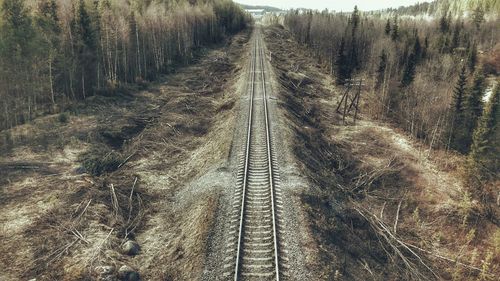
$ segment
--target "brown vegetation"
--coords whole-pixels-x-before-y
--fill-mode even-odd
[[[499,36],[498,29],[499,20],[493,8],[479,13],[477,9],[484,9],[485,1],[479,1],[470,8],[471,16],[465,17],[443,4],[430,20],[422,17],[401,15],[396,11],[374,12],[361,12],[356,7],[352,13],[330,13],[326,11],[306,11],[302,13],[291,11],[283,19],[284,26],[291,31],[296,41],[309,47],[321,65],[335,77],[336,84],[343,85],[351,81],[361,79],[366,86],[366,95],[369,99],[365,104],[373,117],[391,122],[416,137],[435,147],[448,147],[468,153],[475,124],[467,124],[463,119],[459,124],[453,123],[456,114],[462,114],[453,111],[454,88],[462,67],[466,67],[464,100],[475,91],[482,94],[491,86],[483,82],[475,83],[475,77],[480,77],[483,73],[495,75],[499,64],[495,61]],[[456,127],[465,127],[469,137],[465,138],[462,149],[453,143]],[[481,100],[478,105],[468,105],[466,101],[462,109],[468,115],[474,115],[477,107],[481,110],[483,105]],[[415,5],[415,12],[426,13],[428,8]],[[491,15],[486,21],[485,14]],[[478,117],[470,116],[473,121]]]
[[[267,48],[273,53],[272,63],[283,87],[280,93],[281,104],[295,135],[294,152],[299,165],[313,186],[301,195],[313,236],[317,244],[318,258],[310,264],[324,280],[417,280],[426,279],[465,280],[493,280],[499,273],[498,226],[490,221],[479,219],[476,212],[477,202],[468,197],[460,176],[465,157],[442,150],[430,150],[428,145],[421,143],[394,129],[368,120],[365,114],[356,126],[352,126],[352,115],[347,118],[347,126],[342,124],[342,116],[336,113],[335,109],[340,99],[340,91],[333,87],[334,80],[313,57],[313,53],[294,42],[292,34],[279,26],[266,29]],[[298,76],[307,77],[308,83],[299,83],[295,81]]]
[[[161,78],[162,82],[131,87],[122,93],[111,96],[94,96],[73,105],[65,116],[54,114],[38,118],[29,124],[21,125],[1,132],[0,177],[2,215],[0,221],[1,250],[6,253],[0,260],[1,268],[0,279],[13,280],[37,278],[37,280],[92,280],[108,276],[112,280],[118,276],[117,270],[124,264],[138,271],[144,280],[192,280],[200,277],[204,264],[207,237],[218,202],[216,189],[206,185],[193,196],[188,186],[208,170],[213,169],[228,157],[238,97],[235,93],[235,82],[239,75],[242,50],[246,49],[250,31],[246,31],[226,41],[223,46],[194,57],[195,65],[178,69],[176,73]],[[139,254],[128,256],[121,248],[128,239],[140,244]]]
[[[407,9],[372,12],[361,12],[356,6],[352,13],[340,13],[324,11],[291,11],[283,17],[283,24],[297,42],[308,47],[320,66],[335,79],[332,83],[343,88],[342,98],[348,96],[345,92],[356,92],[334,107],[348,113],[350,108],[357,114],[359,108],[357,104],[374,119],[391,123],[429,146],[429,154],[436,148],[456,151],[471,156],[467,165],[462,165],[463,171],[460,175],[466,181],[468,198],[481,203],[473,209],[479,217],[497,223],[498,191],[495,187],[500,179],[499,153],[500,147],[498,140],[500,115],[488,112],[487,108],[497,108],[497,99],[488,98],[498,80],[496,56],[498,46],[498,13],[493,7],[498,8],[498,4],[485,0],[472,3],[466,8],[469,12],[466,16],[449,6],[440,6],[440,10],[427,17],[427,5],[416,5]],[[482,151],[480,157],[474,157],[473,150]],[[405,11],[412,11],[412,16],[408,16]]]

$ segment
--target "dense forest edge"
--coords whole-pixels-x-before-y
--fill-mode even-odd
[[[375,119],[392,124],[434,149],[442,149],[469,156],[463,172],[470,198],[482,203],[470,207],[471,217],[486,217],[498,223],[498,186],[500,171],[500,130],[497,123],[500,118],[498,110],[499,98],[498,75],[500,71],[500,55],[498,5],[493,1],[469,1],[467,5],[458,6],[446,1],[424,4],[381,12],[361,12],[356,6],[351,13],[331,13],[327,11],[291,10],[284,16],[267,18],[268,22],[281,24],[292,33],[296,41],[308,47],[321,65],[333,76],[338,89],[356,88],[362,84],[364,110]],[[426,13],[425,17],[407,16],[408,11]],[[434,7],[433,13],[429,13],[429,7]]]
[[[500,131],[498,125],[500,52],[498,6],[496,1],[436,1],[432,3],[382,11],[364,12],[356,7],[348,13],[299,9],[290,11],[285,15],[267,15],[264,20],[268,24],[268,43],[286,102],[294,105],[286,109],[298,116],[296,152],[313,187],[303,198],[310,226],[321,249],[319,268],[327,280],[359,279],[392,280],[496,280],[500,255],[499,239]],[[388,259],[378,259],[375,245],[384,244],[387,237],[395,238],[396,248],[386,247],[380,252]],[[406,271],[391,270],[389,265],[399,263],[410,272],[409,276],[396,276]],[[398,258],[393,258],[405,244],[412,249]],[[359,182],[366,176],[371,178],[369,184],[360,189]],[[403,264],[406,257],[414,257],[417,264]],[[351,112],[343,121],[342,108],[346,112],[346,104]],[[360,93],[359,112],[356,108],[356,93]],[[356,122],[354,111],[361,117]],[[430,276],[418,276],[421,272]]]
[[[94,95],[111,95],[121,92],[130,84],[140,85],[156,79],[159,75],[175,71],[176,65],[184,65],[193,58],[195,51],[201,47],[223,41],[224,37],[235,33],[244,28],[251,19],[236,3],[226,0],[192,1],[122,1],[105,0],[101,1],[79,0],[71,1],[49,0],[30,1],[14,0],[2,0],[0,4],[0,106],[1,110],[0,129],[5,129],[28,122],[41,115],[60,112],[67,105]]]
[[[251,19],[232,1],[37,1],[0,1],[1,15],[0,41],[20,53],[1,53],[0,121],[5,127],[0,130],[0,202],[3,211],[0,217],[0,236],[4,241],[1,250],[11,254],[0,259],[0,280],[177,280],[199,280],[203,272],[207,249],[206,245],[218,204],[219,185],[202,185],[195,194],[191,186],[214,167],[225,163],[230,149],[234,125],[239,107],[238,79],[241,75],[252,28],[247,28]],[[38,5],[52,7],[61,31],[55,39],[59,46],[45,50],[41,40],[47,35],[37,30]],[[95,49],[81,40],[82,25],[90,28]],[[10,39],[24,38],[33,44],[29,47]],[[19,24],[33,32],[29,37],[24,37]],[[51,52],[53,60],[49,61],[42,51]],[[128,12],[133,14],[134,21],[129,22]],[[7,19],[13,19],[8,26]]]

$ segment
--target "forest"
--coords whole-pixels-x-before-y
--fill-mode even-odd
[[[131,1],[111,0],[2,0],[0,7],[0,130],[28,122],[41,115],[60,112],[65,105],[98,94],[114,94],[127,84],[155,80],[159,75],[172,72],[176,65],[189,63],[198,48],[221,41],[224,37],[244,28],[250,19],[239,6],[228,0],[173,1],[167,0],[158,1],[136,0]]]
[[[298,42],[307,46],[320,63],[334,78],[339,89],[360,84],[365,90],[363,97],[366,112],[373,118],[391,123],[416,139],[420,140],[431,149],[438,148],[467,155],[469,160],[465,172],[471,195],[484,202],[496,202],[497,196],[495,189],[500,171],[500,161],[499,98],[498,75],[500,71],[500,31],[499,8],[497,1],[435,1],[409,7],[364,13],[356,7],[349,13],[333,13],[328,11],[292,10],[281,20],[285,27],[290,30]]]

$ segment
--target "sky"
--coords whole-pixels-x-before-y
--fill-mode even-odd
[[[235,0],[239,3],[251,5],[264,5],[271,6],[283,9],[296,8],[306,8],[322,10],[327,7],[329,10],[344,11],[351,11],[356,4],[359,9],[365,11],[382,9],[392,7],[406,6],[414,4],[418,2],[429,2],[424,0],[292,0]]]

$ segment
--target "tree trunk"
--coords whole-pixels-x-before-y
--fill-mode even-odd
[[[52,61],[53,61],[52,57],[52,53],[50,53],[49,58],[49,79],[50,83],[51,99],[52,105],[55,106],[55,98],[54,89],[53,80],[52,65]]]
[[[140,54],[139,37],[138,32],[138,23],[136,22],[135,28],[136,38],[137,56],[137,68],[140,76],[142,77],[141,65]]]
[[[86,99],[85,86],[85,80],[84,73],[84,69],[82,69],[82,93],[84,101]]]

